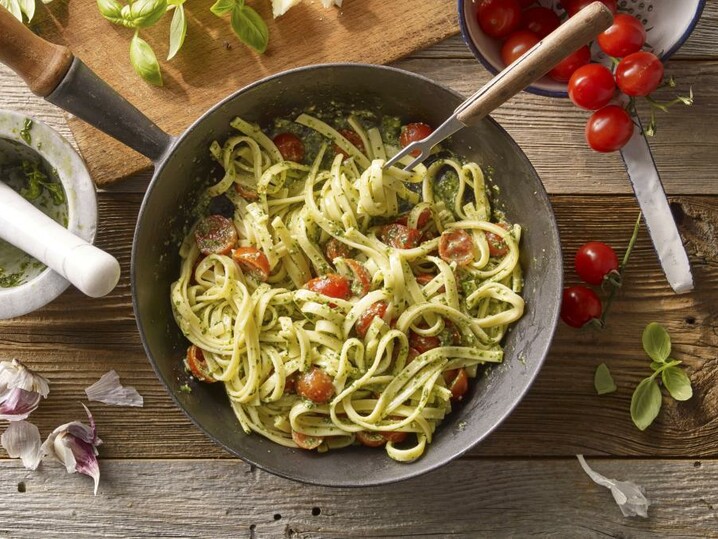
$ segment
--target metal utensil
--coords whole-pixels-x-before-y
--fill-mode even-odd
[[[693,289],[693,279],[688,257],[669,206],[663,186],[648,143],[644,135],[638,118],[633,119],[639,124],[629,142],[620,150],[626,169],[664,273],[670,285],[676,293],[686,293]]]
[[[464,127],[475,124],[529,85],[542,77],[570,53],[585,45],[612,24],[613,17],[610,11],[603,3],[596,1],[576,14],[520,57],[455,109],[454,113],[435,130],[430,136],[410,144],[385,163],[385,168],[396,164],[405,156],[419,151],[419,155],[404,168],[410,171],[428,156],[433,147]]]

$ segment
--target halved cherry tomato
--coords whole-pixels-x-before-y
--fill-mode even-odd
[[[292,394],[296,393],[297,373],[295,373],[286,377],[285,380],[284,393],[288,394]]]
[[[437,336],[424,336],[414,332],[415,331],[410,331],[409,338],[409,346],[420,353],[423,353],[429,350],[437,348],[441,346],[441,339]]]
[[[296,388],[297,394],[304,398],[308,399],[317,404],[324,404],[330,401],[334,393],[334,387],[332,379],[324,370],[314,366],[309,371],[298,376],[296,384]]]
[[[188,348],[185,360],[185,364],[193,376],[199,381],[208,383],[212,383],[216,382],[209,371],[202,349],[193,344]]]
[[[624,57],[617,66],[615,72],[616,82],[620,90],[630,96],[646,96],[655,90],[662,81],[664,73],[664,66],[657,56],[652,53],[645,51],[639,51]]]
[[[508,246],[501,236],[491,232],[485,232],[485,234],[489,248],[489,254],[493,257],[503,257],[508,251]],[[498,224],[500,226],[508,231],[510,227],[508,223],[502,222]]]
[[[456,262],[457,265],[464,266],[472,262],[474,258],[475,245],[470,235],[464,229],[451,229],[443,232],[439,241],[439,254],[442,259],[447,262]]]
[[[434,131],[429,125],[419,122],[417,123],[412,123],[402,126],[399,139],[400,145],[404,148],[413,142],[421,140],[429,136]],[[410,156],[417,157],[421,154],[420,150],[415,150],[410,153]]]
[[[381,447],[385,445],[387,441],[382,434],[378,432],[366,431],[360,431],[355,434],[357,438],[361,444],[367,447],[373,447],[371,448]]]
[[[345,244],[334,237],[330,238],[325,247],[325,252],[328,259],[332,261],[336,258],[348,258],[351,254],[351,249]]]
[[[379,231],[379,239],[384,243],[398,249],[410,249],[418,246],[422,235],[418,229],[412,228],[396,223],[383,226]]]
[[[292,439],[300,448],[308,450],[312,450],[317,448],[323,443],[324,439],[323,437],[306,435],[296,431],[292,431]]]
[[[468,390],[468,374],[464,368],[448,370],[443,373],[445,380],[452,395],[450,400],[461,400]]]
[[[365,147],[361,138],[354,130],[348,129],[339,129],[338,132],[348,140],[362,153],[366,153]],[[335,154],[342,154],[345,158],[349,157],[347,153],[341,149],[338,145],[334,144],[333,146],[334,148]]]
[[[634,124],[629,115],[623,108],[615,105],[609,105],[597,111],[592,114],[587,123],[585,131],[586,139],[590,147],[596,151],[603,152],[609,152],[618,150],[626,144],[633,134]]]
[[[560,26],[560,19],[554,11],[545,7],[538,6],[525,10],[522,14],[521,23],[521,27],[534,33],[541,40]]]
[[[414,348],[410,347],[408,353],[406,361],[406,365],[410,364],[413,361],[421,354],[419,351]]]
[[[240,183],[235,183],[234,186],[236,191],[241,197],[250,202],[258,200],[258,194],[256,190],[244,185]]]
[[[303,142],[295,135],[291,133],[285,132],[275,136],[273,140],[284,160],[297,162],[301,162],[304,157],[305,150]]]
[[[261,251],[254,247],[239,247],[233,251],[232,256],[233,260],[247,273],[255,279],[262,282],[266,282],[270,273],[270,265],[266,255]]]
[[[479,0],[476,10],[477,20],[482,31],[491,38],[503,38],[518,28],[521,20],[521,9],[518,0]]]
[[[583,46],[567,56],[552,69],[548,74],[549,77],[560,82],[568,82],[575,71],[580,67],[589,63],[590,61],[590,51],[588,46]]]
[[[560,316],[565,323],[570,326],[576,328],[580,328],[587,324],[591,319],[600,319],[602,311],[602,306],[601,301],[597,294],[591,289],[587,287],[578,285],[566,288],[563,292],[561,310]]]
[[[608,68],[600,64],[591,63],[578,68],[572,75],[568,84],[568,90],[569,96],[573,103],[582,108],[589,110],[597,110],[607,105],[615,94],[616,86],[613,75]]]
[[[205,255],[214,254],[228,254],[235,245],[238,239],[238,234],[232,221],[220,215],[210,215],[199,222],[195,230],[195,238],[200,252]]]
[[[311,279],[306,283],[305,288],[326,296],[342,299],[348,299],[351,295],[350,281],[345,277],[337,274],[330,273],[323,276]]]
[[[353,294],[359,297],[363,297],[368,294],[371,288],[371,277],[364,265],[353,259],[349,258],[345,259],[345,261],[354,274],[355,278],[351,286]]]
[[[355,325],[355,329],[358,336],[361,338],[365,337],[368,329],[375,317],[384,318],[388,306],[385,302],[381,301],[373,304],[363,313],[359,317]]]
[[[432,216],[432,212],[430,208],[425,208],[419,215],[417,219],[416,228],[419,229],[423,229],[425,225],[429,222]],[[397,218],[395,222],[404,226],[408,226],[408,222],[410,213],[405,213]]]
[[[420,274],[415,276],[417,283],[423,286],[424,286],[433,280],[436,276],[431,274]]]
[[[394,444],[399,444],[406,440],[408,433],[400,431],[382,431],[381,435],[385,440],[386,442],[390,442]]]
[[[509,35],[501,48],[501,57],[505,65],[509,65],[515,61],[540,41],[539,37],[529,30],[519,30]]]
[[[564,0],[562,4],[570,17],[573,16],[581,10],[591,4],[595,0]],[[600,0],[614,15],[617,13],[617,0]]]
[[[621,58],[640,50],[645,42],[646,38],[646,31],[643,25],[637,18],[627,14],[618,14],[614,16],[613,24],[605,31],[598,35],[597,40],[600,47],[605,53],[611,56]]]

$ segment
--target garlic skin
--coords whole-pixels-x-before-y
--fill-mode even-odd
[[[41,438],[38,428],[34,425],[26,421],[16,421],[10,423],[8,427],[0,438],[0,443],[11,458],[20,458],[25,468],[32,470],[36,470],[41,460]]]
[[[19,421],[26,419],[38,406],[41,398],[46,398],[49,393],[49,384],[47,379],[24,366],[20,361],[14,359],[10,361],[0,361],[0,420]]]
[[[121,385],[119,376],[114,369],[104,374],[97,382],[85,389],[85,392],[89,401],[96,401],[111,405],[120,406],[143,407],[143,398],[134,387],[129,386],[125,387]]]
[[[57,427],[48,437],[41,447],[42,459],[48,458],[58,461],[65,466],[68,473],[80,473],[92,477],[94,481],[94,492],[96,496],[100,477],[99,464],[97,458],[98,452],[97,447],[103,443],[97,435],[95,422],[88,408],[83,404],[89,420],[90,427],[79,421],[74,421]]]

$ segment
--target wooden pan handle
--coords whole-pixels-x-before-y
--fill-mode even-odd
[[[568,55],[588,43],[612,24],[613,16],[609,10],[603,3],[596,1],[580,11],[576,14],[500,73],[491,83],[480,90],[465,102],[456,118],[466,125],[474,124],[522,90],[543,76]]]
[[[48,96],[63,79],[73,61],[73,56],[68,48],[50,43],[41,38],[28,29],[7,10],[0,5],[0,62],[8,66],[21,77],[35,94],[44,97]]]

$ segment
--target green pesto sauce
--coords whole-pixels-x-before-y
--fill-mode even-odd
[[[66,195],[55,170],[50,168],[46,163],[26,160],[5,163],[5,159],[0,159],[0,179],[52,219],[66,227],[68,223],[68,215]],[[0,239],[0,288],[8,288],[22,285],[46,270],[44,265],[23,251]],[[27,137],[32,123],[28,120],[23,131],[28,130]],[[26,134],[21,134],[24,140]]]
[[[458,195],[459,183],[459,178],[455,171],[451,170],[446,172],[439,180],[434,187],[434,194],[436,198],[444,203],[448,209],[453,209],[455,205],[455,201]]]

